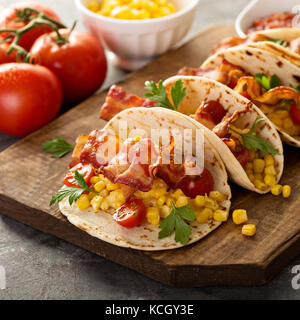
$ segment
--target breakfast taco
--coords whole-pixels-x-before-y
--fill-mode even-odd
[[[227,168],[230,176],[233,181],[247,189],[260,193],[265,193],[271,190],[271,187],[277,184],[282,174],[284,161],[282,143],[279,135],[275,127],[254,104],[225,86],[215,81],[205,78],[190,76],[176,76],[165,80],[164,86],[168,95],[171,96],[171,91],[180,80],[186,90],[186,94],[179,106],[177,110],[193,119],[195,123],[200,123],[208,129],[207,135],[209,140],[218,151]]]
[[[223,40],[213,48],[212,53],[213,54],[219,51],[223,50],[240,45],[246,44],[251,47],[258,48],[268,51],[285,59],[296,65],[298,67],[300,67],[300,28],[277,28],[275,29],[270,29],[249,34],[245,38],[241,38],[236,36],[227,38]]]
[[[265,50],[244,45],[218,52],[206,60],[200,68],[184,68],[179,71],[179,75],[203,76],[217,81],[226,85],[253,102],[276,126],[280,132],[284,141],[293,146],[300,147],[300,84],[300,69],[285,59]]]
[[[77,140],[70,168],[64,180],[64,187],[51,199],[51,205],[58,201],[60,210],[71,223],[97,238],[118,246],[144,250],[163,250],[172,249],[196,242],[211,232],[227,219],[229,213],[231,193],[227,180],[227,174],[221,158],[206,138],[204,127],[197,126],[189,119],[173,111],[160,108],[146,108],[142,107],[125,110],[110,120],[102,130],[94,130],[88,135],[82,135]],[[160,136],[155,138],[156,131]]]

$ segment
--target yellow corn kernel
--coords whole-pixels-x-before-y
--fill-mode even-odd
[[[154,197],[157,199],[166,194],[167,193],[167,189],[164,187],[162,188],[161,188],[154,190]]]
[[[277,174],[276,170],[274,166],[275,165],[270,165],[266,166],[264,171],[265,175],[272,175],[276,176]]]
[[[216,201],[208,197],[206,197],[205,200],[205,207],[209,208],[213,210],[215,210],[219,207]]]
[[[282,189],[282,194],[284,198],[289,198],[291,194],[291,187],[288,185],[284,185]]]
[[[225,200],[225,198],[223,194],[218,191],[212,191],[209,193],[209,197],[214,200],[218,202],[221,202]]]
[[[247,175],[248,176],[253,175],[253,171],[251,170],[245,170],[245,171]]]
[[[91,11],[95,12],[99,10],[99,4],[95,1],[93,1],[87,4],[87,9],[91,10]]]
[[[282,127],[283,122],[281,118],[275,115],[274,114],[274,113],[268,115],[269,118],[276,126],[281,127]]]
[[[275,115],[282,119],[288,118],[289,116],[289,112],[286,110],[278,110],[274,112]]]
[[[107,197],[109,195],[109,191],[105,189],[103,190],[98,194],[103,197]]]
[[[124,203],[125,202],[120,201],[116,201],[113,205],[114,209],[117,209],[121,207]]]
[[[113,191],[119,189],[119,185],[117,184],[111,183],[109,183],[106,185],[106,189],[109,191]]]
[[[262,159],[254,159],[253,161],[253,165],[254,173],[263,173],[264,171],[265,165],[265,161]]]
[[[89,192],[88,196],[91,201],[96,195],[94,192]]]
[[[248,221],[247,213],[246,210],[242,209],[236,209],[238,210],[234,210],[232,214],[233,222],[238,225],[244,223]]]
[[[137,136],[134,138],[135,142],[139,142],[142,138],[139,136]]]
[[[160,210],[160,214],[161,218],[165,219],[166,218],[168,217],[171,212],[171,208],[166,205],[165,205],[161,207]]]
[[[271,187],[275,185],[276,185],[276,179],[274,175],[266,175],[264,178],[264,183],[269,186]]]
[[[93,176],[90,180],[91,183],[94,184],[99,183],[97,182],[101,181],[101,177],[97,176]]]
[[[255,173],[254,175],[255,179],[259,180],[259,181],[263,182],[264,177],[263,174],[259,173]]]
[[[160,218],[159,209],[155,207],[151,207],[147,209],[147,216],[146,214],[147,220],[148,222],[153,225],[158,226],[160,222]]]
[[[188,204],[188,198],[184,196],[180,196],[177,200],[175,205],[177,208],[182,207]]]
[[[176,200],[177,199],[181,196],[185,196],[182,190],[180,189],[178,189],[172,194],[172,198],[173,196]]]
[[[103,199],[104,198],[98,195],[94,197],[91,201],[91,205],[94,211],[94,212],[98,212],[100,208],[101,203]]]
[[[293,127],[294,125],[293,121],[289,118],[285,118],[287,119],[284,119],[283,124],[283,129],[289,129]]]
[[[109,204],[107,200],[108,199],[103,199],[103,200],[100,206],[101,210],[105,210],[104,211],[108,210],[109,206]]]
[[[218,210],[215,211],[213,217],[215,221],[223,222],[227,221],[229,213],[227,211],[218,209]]]
[[[204,210],[198,211],[195,212],[198,223],[201,224],[208,222],[209,218],[210,220],[213,215],[213,213],[212,209],[206,208],[202,209]]]
[[[106,186],[104,181],[100,180],[102,181],[97,182],[94,186],[95,191],[100,192],[105,189]]]
[[[79,198],[76,203],[77,203],[77,205],[78,209],[83,210],[84,210],[90,207],[90,203],[88,195],[84,194],[82,194]]]
[[[196,206],[201,207],[203,207],[205,204],[205,197],[201,195],[197,195],[199,196],[196,196],[195,201]]]
[[[271,192],[272,194],[276,196],[280,195],[282,191],[282,186],[278,184],[277,184],[273,186],[272,185]]]
[[[264,158],[265,161],[265,165],[268,166],[274,165],[275,161],[274,162],[274,157],[271,155],[266,155]]]
[[[254,183],[255,179],[255,176],[253,174],[249,174],[248,177],[251,182]]]
[[[242,229],[242,234],[246,236],[254,236],[256,233],[256,226],[253,224],[247,224],[243,226]]]
[[[263,190],[267,188],[266,184],[263,182],[257,179],[255,179],[254,182],[255,187],[258,189]]]
[[[159,197],[157,201],[158,206],[162,207],[165,203],[167,198],[165,197],[167,196],[162,195],[164,196]]]
[[[248,162],[245,167],[245,170],[251,170],[249,171],[253,170],[253,163],[252,162]]]

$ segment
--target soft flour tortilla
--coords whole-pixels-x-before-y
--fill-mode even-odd
[[[158,235],[161,229],[157,226],[153,226],[145,221],[142,225],[131,229],[127,229],[119,225],[113,221],[112,214],[105,212],[94,213],[91,208],[82,211],[77,208],[75,204],[69,205],[68,199],[64,199],[59,205],[60,210],[68,219],[73,224],[93,236],[102,240],[121,247],[152,251],[172,249],[178,248],[184,246],[180,243],[175,242],[175,235],[162,239],[158,239]],[[134,129],[143,129],[149,138],[151,129],[158,129],[165,128],[170,130],[175,129],[191,129],[194,131],[199,128],[189,119],[182,116],[179,113],[161,108],[131,108],[120,113],[116,116],[105,126],[104,130],[111,130],[118,135],[121,121],[127,121],[128,127],[128,133]],[[231,191],[227,181],[227,174],[222,161],[218,154],[206,139],[205,135],[204,157],[205,167],[210,171],[214,179],[214,189],[219,191],[226,196],[226,200],[221,203],[222,207],[229,212],[230,207]],[[200,225],[196,220],[192,225],[193,229],[189,244],[193,243],[203,238],[219,226],[221,222],[212,222]],[[147,136],[143,135],[144,139]]]
[[[276,43],[269,41],[258,41],[260,42],[255,42],[247,45],[254,48],[259,48],[270,52],[289,61],[295,65],[300,69],[300,55],[289,50],[289,48],[286,48]],[[266,36],[271,39],[276,40],[281,40],[289,42],[298,38],[300,38],[300,28],[274,28],[276,29],[271,29],[257,32],[257,34],[261,34]]]
[[[237,110],[246,107],[249,101],[229,88],[213,80],[201,77],[193,76],[176,76],[165,80],[164,85],[169,95],[172,87],[179,78],[183,83],[183,87],[186,87],[186,95],[178,110],[187,116],[194,114],[203,101],[215,100],[221,103],[226,111],[233,113]],[[278,172],[277,181],[279,181],[283,171],[284,162],[282,141],[275,127],[258,108],[253,105],[248,113],[240,116],[236,123],[237,127],[244,128],[251,128],[254,122],[258,118],[264,118],[267,120],[257,127],[257,131],[258,135],[275,148],[279,153],[279,155],[274,155],[275,162],[275,166]],[[249,179],[244,169],[225,143],[216,135],[213,132],[206,128],[208,139],[218,151],[227,168],[231,179],[237,184],[252,191],[262,194],[267,192],[271,189],[264,191],[257,189]],[[200,123],[189,117],[197,126]]]
[[[247,72],[252,75],[259,73],[264,73],[269,76],[276,74],[282,81],[283,85],[287,86],[292,85],[296,88],[300,83],[300,69],[285,59],[270,52],[257,48],[250,47],[249,45],[243,45],[235,47],[222,51],[218,52],[209,58],[202,64],[201,68],[215,68],[222,64],[223,59],[225,59],[231,63],[241,67]],[[290,145],[300,148],[300,140],[284,132],[280,128],[276,127],[280,133],[283,141]]]

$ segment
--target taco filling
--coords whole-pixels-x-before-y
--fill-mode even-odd
[[[179,71],[179,75],[203,76],[217,81],[229,87],[238,93],[250,100],[264,112],[271,121],[276,125],[279,130],[284,132],[296,139],[300,141],[300,104],[299,93],[300,87],[294,88],[286,86],[281,86],[281,80],[275,75],[271,76],[271,77],[261,73],[254,76],[249,74],[242,68],[223,59],[222,64],[216,68],[202,69],[204,68],[184,68]]]
[[[257,134],[256,130],[258,123],[265,119],[257,118],[252,128],[245,128],[239,125],[240,120],[250,109],[251,103],[243,109],[237,110],[232,114],[226,111],[222,104],[217,101],[211,100],[209,101],[203,101],[197,110],[195,114],[189,115],[194,119],[202,124],[212,131],[225,143],[244,169],[249,179],[255,186],[257,188],[264,191],[276,185],[278,173],[275,167],[275,160],[273,155],[278,153],[276,150],[261,138]]]
[[[200,174],[193,176],[187,175],[187,169],[197,167],[195,161],[183,159],[182,164],[175,164],[175,143],[172,137],[168,146],[157,145],[149,138],[142,138],[138,136],[124,140],[117,136],[103,130],[95,130],[88,136],[82,136],[77,139],[77,144],[74,151],[70,169],[64,179],[64,186],[57,195],[61,194],[68,188],[78,188],[82,184],[86,186],[83,192],[74,199],[70,197],[68,202],[80,210],[92,209],[95,213],[100,215],[104,212],[111,214],[115,223],[125,228],[133,228],[146,223],[163,228],[158,237],[163,238],[170,235],[168,228],[168,221],[164,223],[168,217],[176,219],[176,227],[181,228],[186,231],[186,236],[177,235],[175,240],[187,245],[190,225],[196,223],[201,224],[227,220],[228,211],[222,202],[229,200],[227,196],[216,190],[213,176],[207,168],[199,169]],[[116,145],[115,155],[111,157],[106,147]],[[169,155],[169,164],[164,164],[164,158]]]

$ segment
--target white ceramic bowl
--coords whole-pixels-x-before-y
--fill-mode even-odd
[[[99,15],[87,9],[86,5],[93,0],[75,0],[83,23],[90,32],[102,40],[107,48],[116,55],[115,63],[123,69],[132,70],[138,69],[154,57],[164,53],[176,45],[188,32],[194,20],[196,8],[199,0],[170,0],[176,8],[177,12],[171,15],[162,18],[139,20],[126,20],[110,18]]]
[[[286,11],[287,12],[291,12],[296,14],[300,14],[300,0],[253,0],[249,5],[245,7],[239,15],[236,20],[235,26],[237,32],[240,37],[245,37],[247,33],[247,29],[251,26],[254,20],[270,15],[272,13],[277,13]]]

